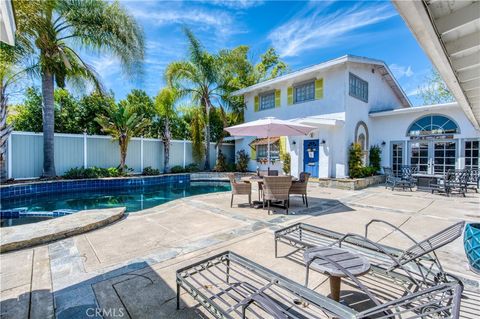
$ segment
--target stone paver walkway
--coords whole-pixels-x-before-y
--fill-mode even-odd
[[[208,315],[187,295],[182,295],[182,311],[175,311],[175,270],[196,260],[224,250],[232,250],[301,283],[304,279],[304,266],[287,258],[274,258],[273,231],[289,224],[301,221],[337,231],[363,233],[363,224],[374,218],[384,219],[398,226],[416,238],[421,239],[459,220],[480,221],[479,194],[468,193],[467,198],[442,196],[419,192],[387,191],[382,186],[358,191],[349,191],[323,188],[312,186],[310,190],[310,208],[306,209],[298,196],[291,200],[290,216],[284,215],[282,209],[269,216],[266,211],[253,209],[243,205],[241,195],[234,200],[241,205],[230,208],[229,193],[218,193],[185,198],[134,214],[110,226],[50,244],[1,255],[1,318],[129,318],[189,318]],[[447,269],[469,280],[469,299],[464,303],[463,317],[474,318],[474,304],[480,302],[478,284],[480,279],[468,270],[460,238],[438,253]],[[372,234],[372,239],[404,249],[409,243],[386,227],[379,225]],[[315,274],[311,280],[317,291],[328,294],[328,283],[325,277]],[[288,253],[288,248],[283,247],[280,252]]]

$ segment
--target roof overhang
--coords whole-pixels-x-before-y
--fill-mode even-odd
[[[0,3],[0,41],[1,41],[12,46],[16,45],[15,44],[15,35],[16,27],[15,22],[14,13],[11,0],[2,0]]]
[[[392,0],[393,3],[440,74],[463,110],[476,129],[479,129],[480,115],[480,1],[457,0],[443,1],[430,0],[414,1]]]
[[[333,116],[312,116],[301,118],[292,119],[291,121],[297,123],[311,126],[315,127],[320,128],[324,126],[334,126],[343,125],[345,121],[345,113],[341,112],[343,113],[336,113],[331,115]]]
[[[388,67],[383,61],[375,59],[351,55],[346,55],[341,57],[318,64],[269,80],[261,82],[251,86],[233,92],[232,95],[236,96],[240,96],[254,91],[269,90],[279,83],[291,83],[299,77],[302,77],[310,75],[314,76],[317,72],[345,63],[357,63],[374,65],[379,72],[395,93],[401,102],[403,107],[411,107],[411,104],[406,95]]]
[[[456,102],[451,103],[439,104],[431,105],[427,105],[409,108],[391,110],[387,111],[373,112],[369,113],[369,117],[375,118],[379,117],[396,116],[403,114],[422,113],[433,113],[448,109],[458,108],[461,106]]]

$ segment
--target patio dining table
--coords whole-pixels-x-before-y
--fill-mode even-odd
[[[416,173],[411,175],[417,179],[417,190],[424,191],[431,191],[431,184],[438,184],[439,180],[444,178],[444,174],[436,174],[420,173]]]
[[[263,184],[263,176],[254,175],[252,176],[245,176],[240,179],[244,182],[257,183],[258,191],[260,192],[261,189]],[[257,209],[263,208],[263,201],[261,200],[257,200],[259,201],[253,201],[253,207]],[[276,206],[283,208],[283,206],[278,204],[274,203],[271,202],[271,206],[275,207]],[[298,178],[292,176],[292,182],[298,181]],[[260,199],[260,195],[259,194],[259,199]]]

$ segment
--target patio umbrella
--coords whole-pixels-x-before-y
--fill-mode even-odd
[[[254,136],[262,138],[267,138],[268,143],[267,148],[268,163],[270,163],[270,137],[281,136],[294,136],[307,135],[316,128],[311,126],[289,122],[291,121],[280,120],[273,117],[269,117],[257,120],[226,128],[224,129],[234,136]]]

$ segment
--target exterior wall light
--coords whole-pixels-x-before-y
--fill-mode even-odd
[[[386,145],[386,142],[384,141],[382,141],[381,145],[384,146]]]

